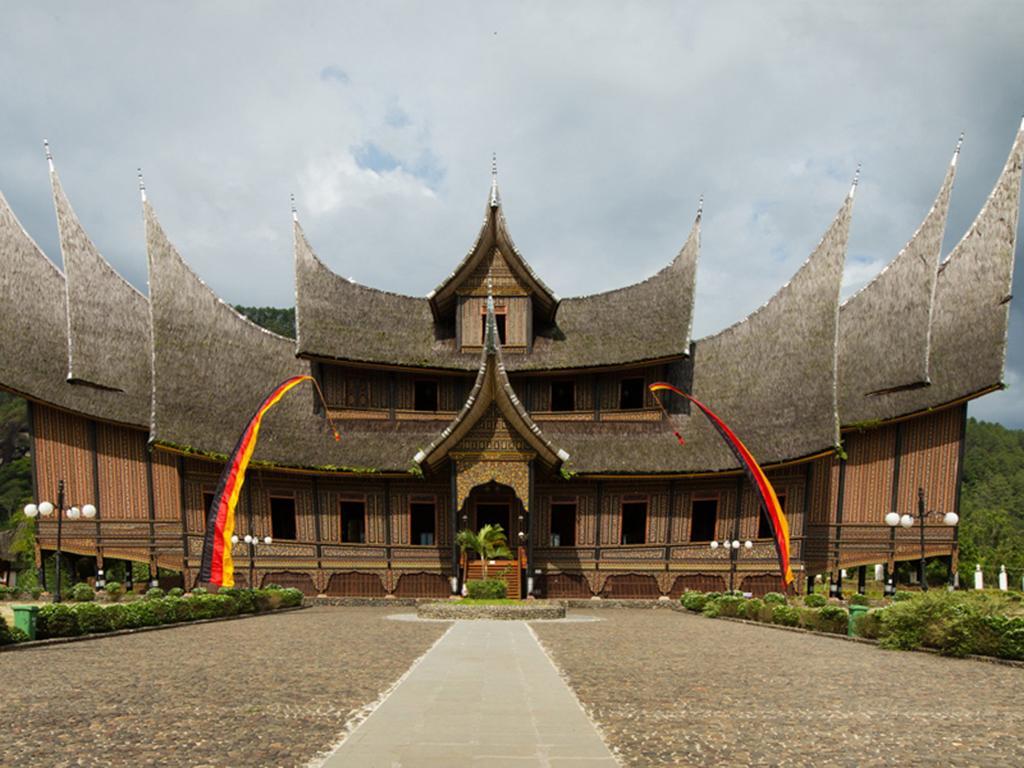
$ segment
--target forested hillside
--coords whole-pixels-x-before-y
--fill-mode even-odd
[[[251,307],[236,305],[235,309],[257,324],[262,326],[282,336],[295,339],[295,308]]]

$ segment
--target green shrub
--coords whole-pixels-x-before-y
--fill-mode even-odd
[[[720,614],[719,599],[708,599],[705,604],[701,612],[705,616],[711,618],[717,618]]]
[[[191,609],[192,619],[209,619],[236,614],[235,602],[229,596],[217,594],[202,594],[197,596],[193,594],[188,600]]]
[[[287,588],[281,591],[281,607],[291,607],[302,606],[304,595],[301,590],[294,588]]]
[[[111,631],[112,627],[106,610],[103,606],[96,603],[85,602],[75,606],[74,610],[80,632],[84,634],[91,634]]]
[[[894,593],[892,600],[895,602],[899,602],[911,600],[917,595],[913,592],[899,590]]]
[[[0,585],[0,600],[9,600],[14,598],[18,590],[6,586]]]
[[[763,598],[764,603],[770,605],[787,605],[787,598],[782,593],[774,592],[766,593]]]
[[[145,592],[144,597],[146,599],[159,599],[165,597],[165,591],[159,587],[152,587]]]
[[[885,611],[880,639],[882,647],[904,650],[925,647],[937,648],[943,655],[962,656],[972,653],[991,654],[998,653],[1002,637],[1002,624],[997,617],[1005,604],[1003,599],[968,593],[950,593],[942,591],[932,591],[896,602]]]
[[[15,642],[10,630],[4,618],[0,615],[0,646],[11,644]]]
[[[800,616],[797,608],[786,605],[775,605],[772,609],[771,617],[773,623],[779,624],[785,626],[797,626]]]
[[[77,602],[87,602],[95,600],[95,593],[93,589],[89,584],[83,583],[76,583],[70,591],[70,599]]]
[[[126,627],[137,628],[151,626],[156,626],[160,624],[159,616],[154,608],[154,601],[147,599],[133,602],[125,605],[127,621]]]
[[[168,596],[173,597],[182,597],[184,594],[184,589],[180,587],[172,587],[167,593]]]
[[[1020,660],[1024,660],[1024,617],[989,616],[986,622],[990,632],[998,636],[998,642],[995,648],[995,654],[1001,658]]]
[[[110,605],[105,608],[107,619],[110,625],[111,630],[118,630],[127,628],[129,626],[128,607],[119,603],[118,604]]]
[[[79,635],[79,630],[75,613],[70,606],[63,604],[49,604],[41,607],[37,615],[37,636],[41,639],[57,637],[69,637]]]
[[[716,601],[725,595],[724,593],[718,592],[709,592],[705,594],[706,600],[711,601]]]
[[[195,596],[199,596],[208,594],[208,590],[206,588],[197,586],[191,590],[191,595]]]
[[[882,631],[882,618],[886,609],[878,609],[876,610],[870,610],[857,616],[852,619],[854,632],[857,636],[870,639],[878,639]]]
[[[107,583],[105,590],[107,594],[108,598],[111,602],[119,602],[125,594],[125,590],[122,583],[116,581],[112,581]]]
[[[273,590],[283,590],[283,587],[281,585],[274,583],[270,583],[268,584],[264,584],[263,587],[264,589]]]
[[[762,599],[754,598],[745,601],[741,606],[740,616],[749,620],[759,621],[761,612],[765,605]]]
[[[252,613],[258,610],[256,593],[252,590],[231,588],[231,589],[220,589],[217,594],[228,597],[234,602],[236,613]]]
[[[701,612],[708,601],[708,597],[704,593],[697,591],[689,591],[684,593],[680,599],[683,607],[692,612]]]
[[[13,627],[9,629],[13,643],[19,643],[28,641],[30,639],[27,633],[19,627]]]
[[[739,616],[745,602],[744,598],[731,595],[725,595],[718,600],[717,604],[720,616],[734,618]]]
[[[281,599],[279,588],[263,588],[261,589],[253,590],[253,594],[255,601],[255,612],[263,612],[273,610],[280,606]]]
[[[849,595],[847,602],[851,605],[857,605],[864,606],[868,605],[870,601],[866,595],[857,593]]]
[[[828,604],[828,599],[823,595],[815,593],[804,596],[803,600],[804,605],[810,608],[819,608]]]
[[[827,605],[817,609],[818,617],[818,629],[821,631],[838,634],[847,634],[849,626],[849,613],[842,607],[831,605]]]
[[[487,579],[483,580],[470,580],[466,582],[467,597],[471,599],[505,599],[507,596],[507,585],[503,580],[495,579]]]

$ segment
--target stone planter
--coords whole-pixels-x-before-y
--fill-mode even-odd
[[[417,607],[418,618],[447,620],[470,619],[513,620],[565,619],[566,609],[563,603],[541,602],[528,602],[521,605],[512,604],[490,605],[465,605],[450,601],[421,603]]]

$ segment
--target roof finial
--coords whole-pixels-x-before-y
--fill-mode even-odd
[[[698,218],[702,216],[704,199],[704,195],[705,194],[701,193],[698,204],[698,209],[697,214]]]
[[[951,161],[951,166],[955,166],[963,143],[965,133],[966,132],[962,131],[959,137],[955,150],[954,154]]]
[[[44,145],[45,155],[48,162],[49,171],[53,173],[55,169],[54,164],[53,158],[48,141],[48,140],[44,138]]]
[[[495,348],[495,308],[493,294],[493,281],[490,268],[488,271],[487,285],[486,320],[485,346],[488,351],[493,351]]]
[[[293,222],[298,222],[298,216],[294,194],[290,194],[291,210]]]
[[[849,198],[853,198],[856,191],[857,186],[858,186],[861,169],[861,165],[862,164],[858,163],[848,197]]]
[[[500,203],[500,199],[497,182],[497,168],[496,151],[492,155],[491,175],[492,175],[490,198],[490,205],[493,209],[499,207]]]
[[[139,189],[140,191],[141,199],[143,203],[147,202],[146,188],[144,182],[141,168],[137,168],[138,175]]]

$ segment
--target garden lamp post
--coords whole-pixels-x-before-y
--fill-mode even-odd
[[[75,506],[65,509],[65,487],[64,480],[58,480],[57,507],[48,501],[27,504],[24,508],[25,515],[31,519],[38,517],[47,518],[55,514],[57,527],[56,542],[56,557],[54,603],[61,603],[62,522],[65,516],[70,520],[76,520],[82,517],[86,519],[93,519],[96,515],[96,507],[91,504],[86,504],[81,507]]]
[[[256,548],[258,544],[270,545],[274,542],[271,536],[265,536],[261,541],[258,536],[247,534],[241,540],[249,547],[249,587],[254,589],[255,569],[255,562]],[[240,540],[238,534],[233,534],[231,538],[232,544],[237,544]]]
[[[941,515],[943,523],[947,526],[955,528],[959,522],[959,516],[953,511],[942,513],[935,510],[925,511],[924,488],[918,488],[918,513],[917,518],[920,534],[920,542],[919,575],[922,591],[927,591],[928,587],[926,578],[925,547],[925,522],[928,518]],[[907,529],[911,528],[915,522],[915,517],[908,513],[901,514],[895,511],[891,511],[885,515],[885,521],[894,531],[897,526]]]
[[[710,549],[713,551],[717,550],[720,546],[729,551],[730,563],[729,592],[734,591],[734,583],[737,564],[737,557],[741,547],[747,550],[753,549],[753,543],[750,539],[742,543],[738,540],[726,540],[719,542],[714,540],[710,542]]]

